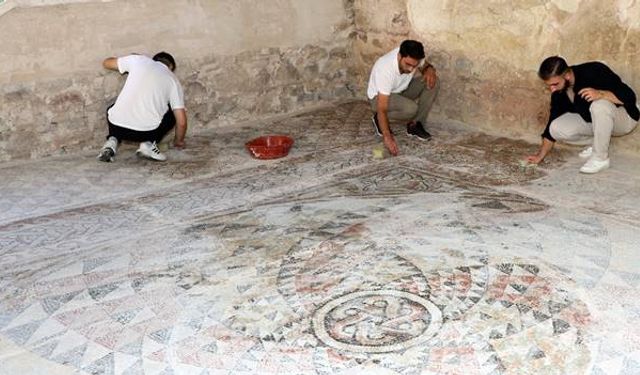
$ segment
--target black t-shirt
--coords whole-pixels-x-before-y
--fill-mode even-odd
[[[578,92],[584,88],[590,88],[611,91],[621,102],[630,117],[637,121],[640,119],[640,112],[636,105],[636,96],[632,89],[621,80],[619,76],[612,71],[609,67],[602,63],[598,62],[589,62],[578,65],[571,66],[575,79],[573,90],[575,94],[574,102],[572,103],[564,90],[556,92],[551,95],[551,106],[549,120],[542,136],[552,141],[556,141],[549,132],[551,122],[562,115],[568,112],[577,113],[587,122],[591,122],[591,115],[589,110],[591,103],[579,96]]]

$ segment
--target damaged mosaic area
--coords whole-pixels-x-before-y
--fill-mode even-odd
[[[545,166],[524,174],[516,163],[531,145],[434,124],[434,140],[423,144],[398,133],[401,156],[375,161],[370,150],[379,142],[371,133],[367,104],[356,101],[266,124],[222,129],[208,136],[193,137],[185,151],[170,150],[168,164],[136,160],[125,145],[114,164],[95,163],[93,155],[3,167],[8,183],[0,187],[0,343],[0,362],[21,361],[24,374],[42,373],[24,364],[38,359],[58,373],[97,374],[498,374],[636,373],[638,333],[628,329],[638,318],[616,327],[598,321],[600,302],[587,292],[607,280],[614,245],[604,218],[586,210],[568,210],[510,187],[531,184],[564,163],[567,154],[559,151]],[[297,141],[289,158],[265,162],[250,159],[241,145],[261,131],[291,134]],[[619,284],[618,293],[631,293],[636,289]],[[37,182],[25,189],[24,180]]]

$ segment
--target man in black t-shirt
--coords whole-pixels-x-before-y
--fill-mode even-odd
[[[579,170],[583,173],[596,173],[610,166],[608,151],[611,136],[619,136],[627,134],[634,130],[640,118],[640,112],[636,105],[636,96],[632,89],[627,85],[605,64],[598,62],[589,62],[569,67],[563,57],[553,56],[544,60],[539,69],[538,74],[552,92],[549,121],[542,135],[542,144],[537,154],[528,156],[526,160],[531,163],[540,163],[551,150],[556,141],[581,145],[591,145],[579,154],[588,161]]]

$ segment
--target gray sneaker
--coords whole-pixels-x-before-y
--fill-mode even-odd
[[[98,160],[104,162],[113,162],[117,150],[118,144],[118,140],[112,136],[108,138],[98,156],[97,157]]]

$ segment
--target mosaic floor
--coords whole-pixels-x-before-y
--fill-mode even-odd
[[[168,150],[169,163],[156,163],[135,159],[135,145],[123,146],[114,164],[97,163],[93,153],[39,161],[0,165],[0,375],[61,374],[178,374],[640,374],[640,175],[637,160],[616,156],[612,169],[594,176],[579,175],[577,150],[560,150],[538,169],[521,169],[517,161],[537,147],[523,142],[487,136],[447,124],[431,124],[434,140],[426,144],[408,137],[396,126],[401,156],[374,160],[372,150],[380,142],[372,135],[367,104],[355,101],[267,123],[225,128],[189,139],[188,150]],[[287,159],[260,161],[249,158],[242,143],[265,132],[270,132],[291,134],[297,142]]]

